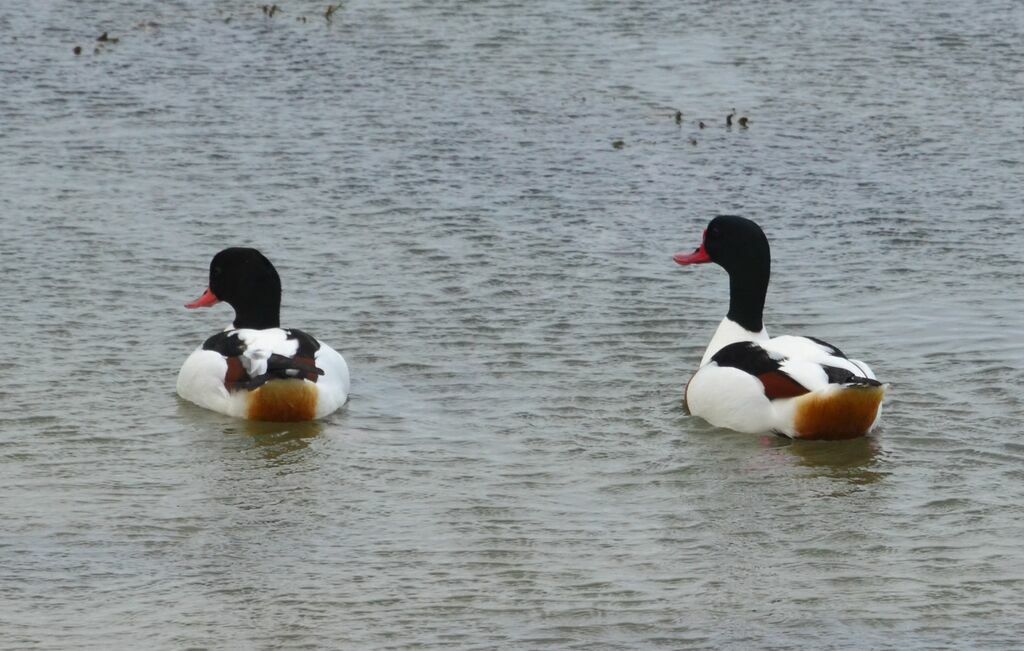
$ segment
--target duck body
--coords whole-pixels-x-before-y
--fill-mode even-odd
[[[848,439],[865,435],[873,429],[879,417],[885,389],[865,362],[848,358],[840,349],[817,338],[789,335],[770,338],[761,320],[770,272],[770,256],[766,237],[755,223],[740,217],[720,216],[710,223],[701,246],[693,254],[676,254],[675,261],[683,265],[717,262],[730,272],[730,310],[717,329],[696,372],[686,386],[684,402],[689,413],[703,418],[714,425],[748,433],[772,432],[794,438],[815,439]]]
[[[209,307],[223,300],[236,308],[236,318],[233,326],[210,337],[187,358],[178,375],[177,392],[183,398],[199,406],[238,418],[271,421],[301,421],[325,417],[346,403],[350,386],[349,370],[343,357],[331,347],[300,330],[282,328],[277,324],[280,301],[280,280],[271,263],[256,250],[235,248],[219,252],[211,264],[211,284],[200,299],[185,306],[190,308]]]
[[[332,348],[299,331],[279,328],[258,330],[230,328],[210,338],[187,358],[178,375],[177,390],[181,397],[202,407],[238,418],[274,421],[296,421],[317,419],[332,413],[345,403],[350,387],[349,370],[343,357]],[[316,344],[310,352],[309,342]]]
[[[720,325],[713,342],[727,332],[732,341],[724,346],[710,345],[700,366],[687,385],[684,399],[689,412],[719,426],[747,433],[773,432],[794,438],[827,439],[853,438],[864,435],[873,428],[881,411],[880,403],[885,391],[867,364],[847,358],[834,346],[813,338],[789,335],[769,338],[765,330],[748,337],[735,338],[742,327],[727,318]]]

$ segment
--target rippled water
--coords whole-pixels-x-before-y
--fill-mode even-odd
[[[322,3],[286,2],[271,20],[252,2],[13,3],[0,12],[0,262],[7,351],[0,379],[0,644],[5,648],[664,648],[1016,647],[1024,633],[1024,439],[1021,432],[1024,127],[1024,9],[1014,0],[979,3],[711,2],[347,3],[326,26]],[[680,412],[681,390],[725,309],[727,284],[721,269],[675,267],[670,254],[695,246],[709,217],[724,211],[758,219],[773,242],[775,261],[766,319],[772,331],[815,334],[868,361],[892,387],[878,436],[849,443],[808,444],[720,431]],[[282,427],[232,421],[181,402],[174,393],[175,372],[191,349],[231,319],[225,307],[195,314],[181,308],[204,288],[209,257],[227,245],[257,245],[275,261],[285,281],[284,319],[342,350],[353,370],[354,394],[348,409],[314,425]],[[752,120],[748,130],[723,128],[733,107]],[[120,40],[93,51],[103,30]]]

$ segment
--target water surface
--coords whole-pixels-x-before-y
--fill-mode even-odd
[[[7,648],[667,648],[1013,648],[1024,634],[1024,442],[1021,435],[1024,124],[1024,19],[1018,2],[915,2],[863,8],[840,2],[347,3],[328,26],[317,3],[289,2],[270,20],[251,2],[25,2],[0,12],[0,262],[7,352],[0,380],[0,513],[0,646]],[[726,306],[727,281],[719,268],[677,268],[670,254],[695,247],[708,218],[726,211],[759,220],[773,243],[774,265],[766,319],[772,333],[814,334],[869,362],[892,387],[877,437],[840,444],[809,444],[721,431],[681,413],[680,394]],[[181,306],[203,291],[209,257],[229,244],[258,246],[277,264],[285,285],[283,318],[341,350],[354,370],[349,408],[319,423],[280,427],[233,421],[180,401],[173,391],[176,371],[190,350],[232,318],[225,307],[190,313]],[[752,121],[747,130],[723,126],[732,108]],[[104,30],[120,42],[95,43]]]

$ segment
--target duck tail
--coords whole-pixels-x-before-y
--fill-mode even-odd
[[[885,393],[886,386],[876,380],[858,377],[842,383],[834,391],[812,392],[798,398],[794,424],[796,438],[826,440],[840,440],[856,438],[867,434],[875,424]]]

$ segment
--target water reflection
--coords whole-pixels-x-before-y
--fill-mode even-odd
[[[252,421],[233,418],[200,408],[179,398],[178,413],[181,418],[202,426],[202,430],[221,430],[225,436],[241,436],[249,438],[267,459],[276,459],[288,453],[306,448],[316,438],[324,431],[323,421],[285,422]]]
[[[877,469],[885,455],[884,449],[877,436],[864,437],[845,441],[806,441],[767,436],[762,439],[762,443],[769,448],[772,454],[783,455],[788,459],[796,462],[797,466],[815,469],[814,475],[839,479],[845,479],[859,485],[876,483],[887,475]]]
[[[249,436],[267,459],[276,459],[288,453],[303,449],[309,446],[310,442],[321,434],[324,425],[319,421],[289,422],[270,422],[245,420],[239,422],[238,430]]]

